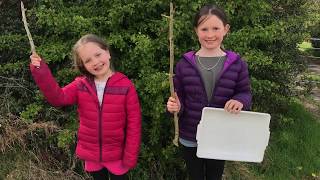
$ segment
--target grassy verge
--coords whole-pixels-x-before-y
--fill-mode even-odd
[[[320,112],[319,104],[312,107],[316,108],[311,112],[306,109],[307,106],[300,101],[295,100],[290,103],[289,110],[279,121],[281,122],[279,127],[271,131],[271,138],[265,154],[264,161],[260,164],[253,163],[227,162],[227,166],[225,176],[225,180],[245,180],[250,179],[277,180],[320,180],[320,113],[315,113],[314,111]],[[48,164],[32,156],[28,153],[14,152],[7,151],[7,152],[0,154],[0,179],[23,179],[26,177],[42,177],[39,179],[86,179],[77,174],[52,170],[57,168],[48,168]],[[48,160],[49,164],[59,164],[59,162]]]
[[[9,180],[22,180],[26,179],[43,180],[57,180],[55,179],[64,180],[81,180],[88,179],[88,176],[85,177],[75,172],[70,170],[64,171],[61,166],[61,163],[56,160],[51,159],[47,159],[45,162],[44,159],[39,159],[40,155],[33,154],[33,152],[18,152],[10,151],[4,153],[0,155],[0,179]]]
[[[305,41],[299,44],[297,44],[297,48],[299,49],[302,54],[306,54],[307,55],[316,57],[320,57],[320,50],[318,49],[313,49],[312,43],[311,42],[307,42]]]
[[[280,127],[271,132],[271,138],[266,152],[264,161],[262,164],[255,166],[251,166],[252,170],[258,179],[268,179],[272,180],[279,179],[320,179],[320,125],[318,117],[314,116],[311,112],[307,111],[300,101],[294,100],[290,105],[288,113],[283,116]]]
[[[311,48],[312,48],[312,44],[309,42],[303,42],[297,45],[299,50],[302,52],[303,52]]]
[[[8,152],[0,154],[0,179],[6,179],[8,174],[13,170],[11,169],[16,169],[16,162],[20,160],[18,159],[22,159],[23,155],[21,155],[21,153],[10,151],[8,151]]]

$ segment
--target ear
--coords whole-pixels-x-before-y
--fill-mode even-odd
[[[109,59],[110,61],[111,57],[111,54],[109,50],[106,51],[106,52]]]
[[[224,35],[225,35],[229,32],[230,28],[230,25],[228,24],[227,23],[224,27],[224,32],[225,30]]]
[[[196,27],[194,27],[194,30],[197,36],[198,36],[198,32]]]

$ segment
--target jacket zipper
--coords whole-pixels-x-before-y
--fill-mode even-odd
[[[101,163],[102,161],[102,113],[105,95],[106,89],[107,89],[107,85],[109,78],[108,78],[106,82],[105,88],[104,89],[102,101],[101,105],[99,105],[99,101],[98,101],[99,117],[99,159]]]
[[[102,104],[101,107],[98,103],[99,113],[99,159],[101,163],[102,161],[102,114],[101,116],[102,112],[101,114],[102,110]]]

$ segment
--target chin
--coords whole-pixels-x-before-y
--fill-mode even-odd
[[[211,51],[211,50],[215,50],[219,47],[204,47],[205,49]]]

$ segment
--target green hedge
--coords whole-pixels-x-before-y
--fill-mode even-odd
[[[168,35],[168,21],[161,14],[169,15],[169,1],[157,0],[146,1],[138,0],[111,0],[87,1],[40,0],[30,1],[24,5],[28,8],[27,16],[31,32],[32,32],[38,53],[46,59],[61,86],[71,81],[78,73],[73,70],[70,52],[72,45],[83,35],[87,33],[94,33],[106,39],[111,44],[113,61],[117,70],[123,72],[133,80],[137,88],[142,105],[143,117],[143,142],[138,167],[130,173],[130,177],[141,177],[138,179],[174,179],[186,177],[185,168],[178,149],[173,147],[171,141],[173,134],[173,121],[165,114],[165,104],[169,95],[168,70],[169,66]],[[224,42],[225,49],[230,49],[240,53],[248,63],[253,89],[253,110],[270,113],[275,117],[286,111],[288,99],[291,95],[295,77],[299,72],[297,67],[301,64],[296,44],[304,39],[307,35],[308,8],[311,7],[307,0],[272,1],[264,0],[250,1],[238,0],[230,2],[220,1],[214,1],[225,9],[230,18],[231,30]],[[10,113],[20,116],[29,122],[50,121],[56,121],[64,130],[51,136],[57,139],[57,143],[52,145],[64,149],[67,156],[71,157],[73,152],[66,150],[75,143],[74,135],[77,128],[76,112],[74,107],[55,109],[46,103],[32,80],[28,69],[29,57],[29,44],[21,22],[19,5],[12,1],[6,1],[1,6],[1,16],[0,31],[5,32],[0,35],[0,77],[1,84],[8,84],[0,87],[1,99],[0,111],[2,115]],[[175,42],[175,58],[177,63],[182,53],[190,49],[198,49],[198,42],[193,31],[192,22],[193,16],[197,9],[207,2],[203,0],[193,1],[177,0],[173,2],[175,6],[174,38]],[[277,127],[277,119],[273,117],[272,125]],[[11,7],[15,11],[3,11]]]

